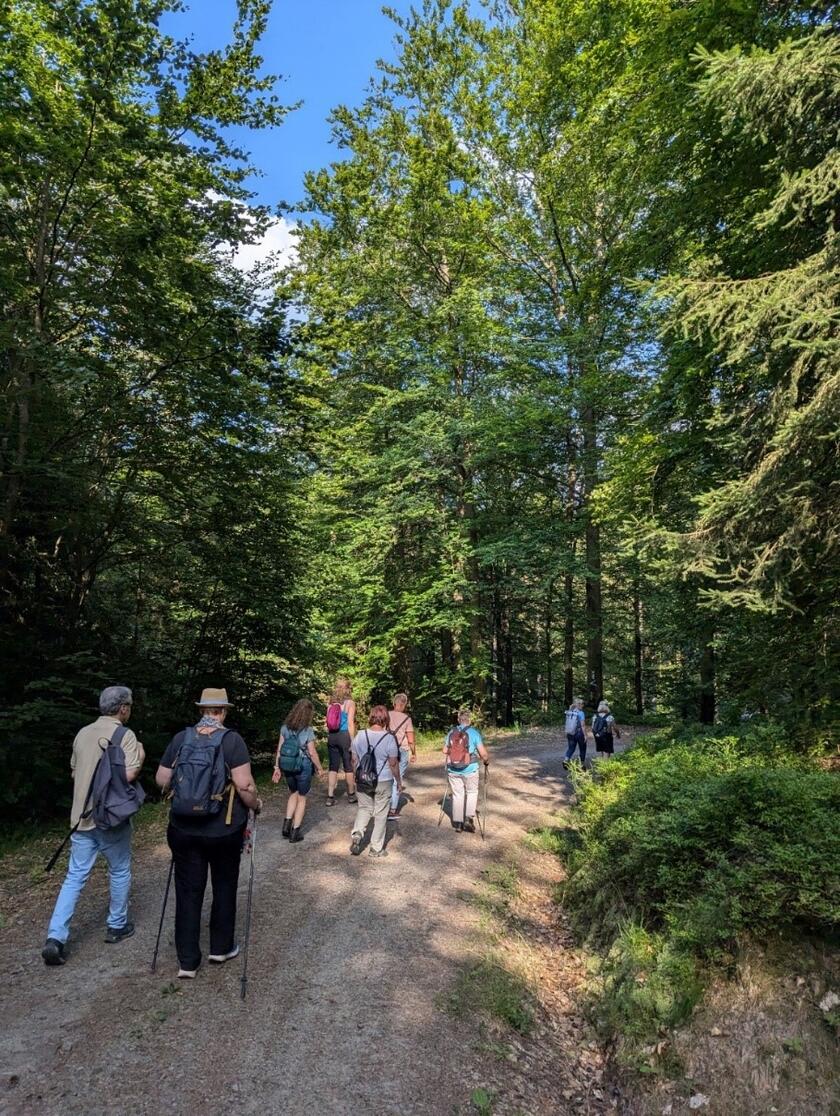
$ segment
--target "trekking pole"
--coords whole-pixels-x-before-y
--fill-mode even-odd
[[[482,801],[482,808],[480,814],[481,823],[480,828],[482,840],[485,840],[486,822],[487,798],[487,785],[489,773],[489,766],[485,763],[484,770],[484,775]]]
[[[174,857],[171,858],[163,902],[155,946],[151,966],[151,973],[155,972],[165,914],[174,868]]]
[[[440,812],[437,823],[439,828],[445,815],[445,806],[447,798],[450,792],[449,782],[447,777],[446,787],[444,795],[441,803]]]
[[[254,813],[251,829],[251,836],[249,880],[244,935],[243,964],[241,980],[241,999],[245,1001],[247,989],[247,973],[248,953],[252,906],[256,836],[258,815]]]

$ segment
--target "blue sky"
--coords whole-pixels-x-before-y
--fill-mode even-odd
[[[393,39],[398,28],[381,12],[382,0],[274,0],[269,26],[260,48],[268,71],[284,75],[278,90],[282,101],[288,104],[301,100],[305,103],[288,117],[280,129],[267,132],[247,132],[236,137],[251,154],[264,175],[251,183],[259,201],[273,206],[280,202],[294,203],[303,199],[303,172],[324,166],[337,157],[335,148],[329,143],[330,129],[326,119],[334,105],[361,103],[378,58],[392,59],[395,54]],[[168,16],[162,26],[178,38],[191,38],[193,50],[202,51],[227,43],[235,16],[235,0],[193,0],[186,11]],[[390,6],[400,13],[408,13],[412,0],[390,0]]]

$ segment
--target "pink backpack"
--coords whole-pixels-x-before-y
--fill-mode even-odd
[[[340,730],[343,710],[340,702],[331,702],[327,708],[326,717],[326,725],[328,732],[336,732]]]

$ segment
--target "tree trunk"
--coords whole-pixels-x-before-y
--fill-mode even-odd
[[[504,640],[504,692],[505,696],[504,723],[507,727],[513,724],[514,687],[513,674],[513,652],[510,619],[509,614],[505,621]]]
[[[634,684],[635,712],[637,716],[641,716],[644,710],[643,699],[643,678],[642,674],[643,658],[642,625],[642,605],[638,583],[634,587],[633,607],[634,615]]]
[[[582,417],[584,448],[585,530],[586,585],[587,671],[588,694],[590,705],[597,706],[603,695],[603,636],[600,531],[592,516],[591,499],[598,480],[597,457],[596,420],[593,407],[589,403],[583,408]]]
[[[699,714],[701,723],[710,724],[715,723],[716,707],[716,667],[714,645],[714,630],[706,632],[706,640],[703,647],[700,664],[700,685]]]
[[[543,712],[548,712],[553,696],[553,683],[552,660],[553,651],[552,634],[553,608],[553,595],[554,583],[553,578],[548,585],[545,620],[545,685],[542,706]]]
[[[570,707],[574,697],[574,668],[573,664],[574,656],[574,580],[572,572],[568,571],[564,576],[564,605],[565,609],[564,632],[564,693],[565,709]]]

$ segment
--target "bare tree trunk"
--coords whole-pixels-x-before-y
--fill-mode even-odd
[[[547,594],[545,620],[545,669],[546,673],[544,695],[542,705],[543,712],[548,712],[553,696],[553,679],[552,662],[553,650],[552,633],[553,611],[553,599],[554,579],[549,582]]]

